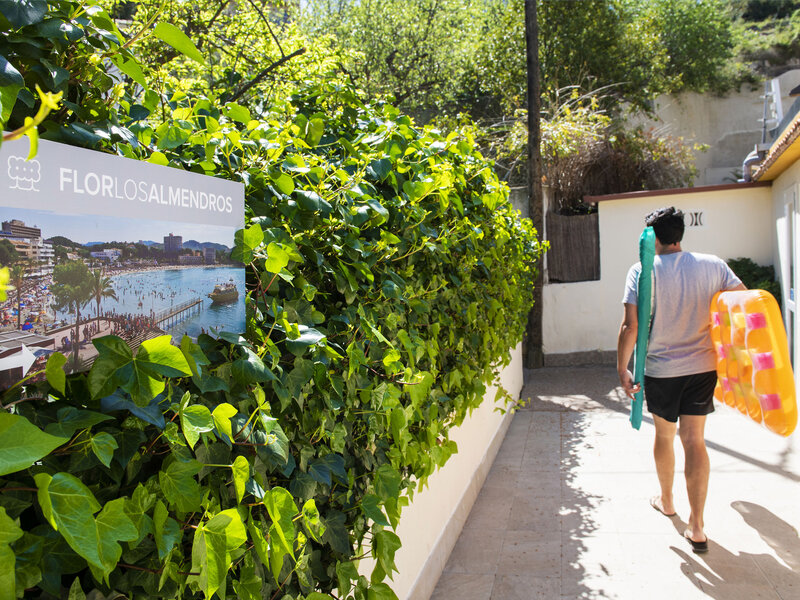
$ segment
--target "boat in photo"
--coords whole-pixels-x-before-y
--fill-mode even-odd
[[[228,283],[217,284],[212,292],[208,294],[208,297],[212,299],[213,303],[221,304],[228,303],[238,300],[239,294],[235,284],[231,282]]]

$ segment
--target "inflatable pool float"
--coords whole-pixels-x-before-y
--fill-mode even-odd
[[[632,399],[630,421],[632,426],[637,430],[641,427],[644,395],[644,373],[650,329],[652,305],[652,275],[655,252],[655,235],[652,227],[646,227],[640,236],[639,245],[639,253],[641,268],[637,285],[637,316],[638,320],[637,339],[634,354],[634,362],[633,381],[641,386]]]
[[[786,336],[779,307],[773,296],[764,290],[723,291],[715,295],[710,306],[711,334],[717,356],[717,370],[718,380],[714,395],[716,400],[739,411],[778,435],[789,436],[797,425],[797,409],[794,379]]]

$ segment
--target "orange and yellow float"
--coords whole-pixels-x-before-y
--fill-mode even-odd
[[[790,436],[797,424],[797,408],[794,379],[786,335],[778,305],[772,295],[763,290],[723,291],[714,296],[711,306],[711,335],[717,355],[717,370],[718,380],[714,395],[716,400],[739,411],[779,435]]]

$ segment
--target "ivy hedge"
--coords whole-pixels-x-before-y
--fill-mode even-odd
[[[15,129],[39,110],[34,88],[63,93],[65,102],[38,127],[43,135],[135,158],[244,182],[246,191],[245,227],[237,233],[236,255],[247,267],[247,332],[185,338],[175,347],[166,336],[144,342],[135,352],[113,335],[94,341],[99,356],[88,373],[64,376],[64,357],[56,352],[48,362],[45,381],[27,380],[4,393],[0,413],[0,598],[212,598],[395,599],[390,582],[401,541],[392,530],[416,489],[458,449],[447,433],[477,406],[524,331],[540,247],[533,227],[510,207],[507,191],[466,132],[443,133],[419,127],[387,103],[368,103],[351,87],[312,81],[270,112],[255,115],[245,106],[107,82],[102,61],[113,61],[138,78],[134,57],[126,55],[121,35],[107,15],[93,3],[0,0],[0,85],[3,113]],[[370,554],[376,563],[369,577],[358,574],[358,560]],[[104,109],[83,111],[81,98],[102,98]],[[44,78],[47,66],[67,70],[70,76]],[[168,32],[165,36],[180,49],[183,39]]]

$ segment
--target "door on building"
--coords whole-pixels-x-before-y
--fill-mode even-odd
[[[784,225],[783,246],[780,250],[781,260],[781,272],[784,319],[789,345],[790,354],[795,376],[796,387],[800,390],[798,375],[799,362],[797,358],[800,354],[800,335],[798,335],[797,295],[798,287],[798,272],[800,268],[800,254],[798,250],[798,227],[800,223],[800,200],[798,200],[798,185],[794,184],[784,194]]]

